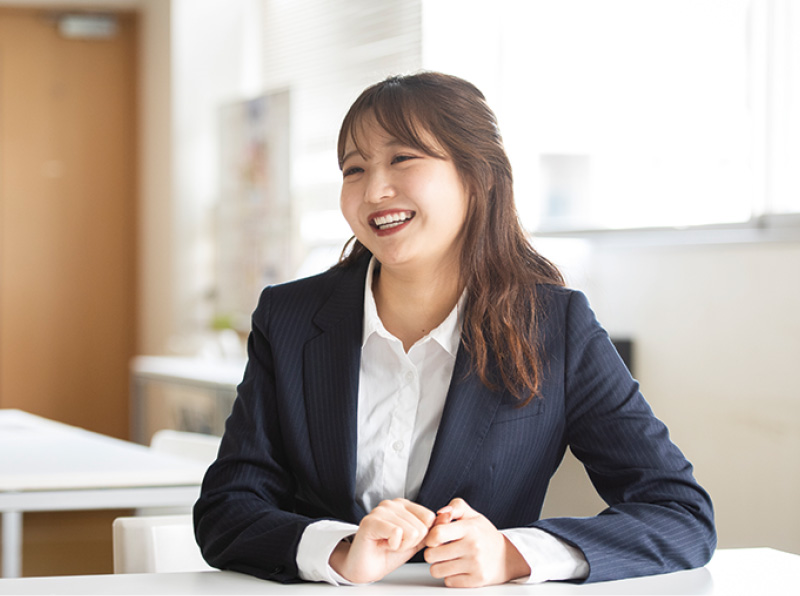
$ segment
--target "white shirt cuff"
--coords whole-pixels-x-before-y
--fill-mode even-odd
[[[519,578],[513,583],[541,583],[547,581],[586,579],[589,573],[589,566],[581,550],[565,542],[546,531],[535,528],[515,528],[500,531],[504,536],[516,547],[531,569],[531,575],[525,578]]]
[[[335,585],[354,585],[334,571],[329,564],[330,557],[337,544],[343,539],[356,533],[358,526],[348,523],[330,520],[320,520],[307,526],[301,537],[297,550],[296,561],[300,578],[307,581],[326,582]]]

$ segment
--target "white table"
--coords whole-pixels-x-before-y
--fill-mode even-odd
[[[430,577],[427,564],[408,564],[383,580],[368,587],[335,587],[324,584],[307,583],[284,585],[233,572],[217,571],[181,573],[77,576],[12,579],[0,579],[0,594],[34,595],[39,594],[197,594],[245,594],[306,596],[324,594],[331,596],[360,595],[450,595],[466,593],[478,595],[592,595],[605,594],[628,595],[666,594],[773,595],[796,594],[800,583],[800,556],[765,548],[719,550],[707,567],[657,576],[581,585],[562,583],[550,583],[529,586],[512,584],[465,591],[446,589],[441,582]]]
[[[154,451],[144,446],[116,439],[42,418],[17,410],[0,410],[0,512],[2,516],[2,572],[4,577],[19,577],[21,573],[22,518],[23,512],[184,506],[191,505],[196,501],[206,466],[199,462]]]

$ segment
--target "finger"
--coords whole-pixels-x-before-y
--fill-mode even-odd
[[[460,498],[455,498],[447,505],[451,510],[452,519],[461,519],[467,517],[472,517],[478,513],[472,509],[464,499]]]
[[[390,512],[385,511],[374,511],[363,519],[355,538],[361,538],[375,542],[385,541],[387,548],[394,551],[409,549],[416,546],[421,540],[424,535],[407,520],[402,519]]]
[[[447,543],[463,538],[468,530],[469,525],[457,520],[445,524],[435,525],[428,533],[425,539],[425,545],[429,548],[434,548]]]
[[[424,539],[428,533],[429,526],[410,511],[406,510],[392,512],[388,520],[395,524],[403,530],[403,544],[402,549],[421,546]]]
[[[404,533],[402,529],[398,527],[394,527],[390,532],[387,542],[389,549],[395,551],[399,550],[402,544],[404,536]]]
[[[361,536],[371,540],[384,540],[388,541],[397,527],[396,523],[381,516],[371,514],[363,518],[355,537]]]
[[[437,511],[435,520],[433,526],[450,523],[453,518],[453,510],[451,506],[446,506]]]
[[[404,550],[416,547],[422,540],[425,535],[425,529],[422,530],[413,523],[406,519],[397,518],[386,522],[392,524],[394,528],[388,541],[388,546],[393,550]]]
[[[497,582],[490,577],[473,561],[466,559],[454,559],[431,565],[430,570],[431,576],[438,579],[443,579],[446,587],[478,587],[488,585]]]
[[[400,539],[398,545],[394,550],[399,550],[418,549],[425,535],[425,532],[420,532],[417,528],[410,526],[403,526],[399,535]]]
[[[395,512],[400,520],[401,519],[417,532],[413,535],[409,533],[409,541],[415,541],[414,546],[421,547],[426,536],[429,530],[436,522],[436,515],[432,511],[425,507],[416,503],[403,499],[397,499],[403,508]]]
[[[428,528],[432,525],[436,515],[428,509],[420,505],[404,499],[383,500],[370,514],[388,520],[393,520],[407,530],[412,527],[419,533],[420,538],[427,533]]]
[[[381,501],[372,513],[387,517],[393,515],[400,519],[404,519],[412,523],[417,523],[426,530],[432,525],[435,519],[435,514],[425,507],[406,499],[399,498],[397,499],[387,500]]]
[[[463,550],[459,541],[455,541],[453,542],[449,542],[433,547],[429,547],[425,550],[424,555],[425,561],[431,564],[440,563],[446,561],[452,561],[460,558],[464,555]]]
[[[468,566],[463,560],[457,559],[455,560],[449,560],[435,563],[430,565],[430,573],[432,577],[439,579],[451,578],[460,575],[467,575],[471,572]]]
[[[445,586],[451,588],[475,588],[484,586],[487,584],[471,574],[456,574],[445,577],[444,580]]]
[[[426,530],[434,524],[437,515],[429,509],[417,503],[404,499],[399,499],[404,508],[420,521]]]

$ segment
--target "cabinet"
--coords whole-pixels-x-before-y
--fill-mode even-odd
[[[197,358],[145,356],[138,356],[131,361],[131,435],[133,440],[148,445],[154,432],[163,429],[169,429],[210,434],[221,436],[224,430],[225,421],[230,413],[236,394],[236,387],[242,381],[246,360],[213,360]]]

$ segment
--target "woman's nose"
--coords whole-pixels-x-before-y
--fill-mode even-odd
[[[393,183],[390,176],[385,172],[378,170],[369,173],[365,192],[365,201],[373,203],[378,203],[388,199],[395,195],[395,191]]]

